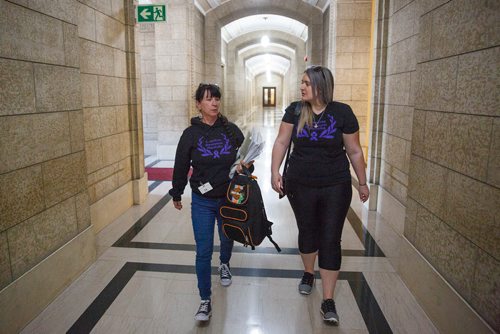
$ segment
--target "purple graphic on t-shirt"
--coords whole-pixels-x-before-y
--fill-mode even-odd
[[[327,115],[328,120],[323,120],[315,123],[316,127],[310,127],[306,124],[300,133],[298,133],[297,138],[309,138],[310,141],[318,141],[320,138],[329,139],[335,138],[333,134],[336,132],[335,124],[336,126],[336,120],[331,115]]]
[[[212,155],[213,159],[217,159],[221,157],[221,155],[226,155],[230,154],[230,151],[232,147],[230,144],[230,141],[225,134],[221,134],[223,139],[204,140],[204,137],[200,137],[198,141],[197,150],[201,152],[204,157]]]

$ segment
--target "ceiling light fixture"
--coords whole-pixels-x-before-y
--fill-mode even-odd
[[[266,35],[264,35],[261,39],[261,44],[264,48],[265,47],[269,46],[270,40],[268,36]]]

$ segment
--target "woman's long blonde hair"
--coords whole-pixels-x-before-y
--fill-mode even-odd
[[[321,66],[309,66],[304,72],[309,78],[311,85],[313,97],[314,99],[318,99],[326,105],[333,101],[334,83],[334,79],[332,73],[328,68]],[[310,127],[312,126],[313,118],[313,113],[311,104],[308,102],[302,102],[302,107],[297,129],[298,133],[301,132],[306,123]]]

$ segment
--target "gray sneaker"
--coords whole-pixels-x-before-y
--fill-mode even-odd
[[[304,272],[304,273],[298,288],[300,294],[307,295],[309,295],[312,291],[313,286],[314,282],[314,275],[308,272]]]
[[[195,320],[200,321],[207,321],[210,319],[211,315],[211,301],[209,300],[202,300],[199,308],[194,318]]]
[[[221,264],[218,269],[220,277],[221,285],[226,287],[232,284],[232,276],[230,271],[229,264]]]
[[[339,318],[336,309],[335,303],[333,299],[327,299],[322,302],[320,311],[323,317],[323,320],[331,323],[335,325],[339,325]]]

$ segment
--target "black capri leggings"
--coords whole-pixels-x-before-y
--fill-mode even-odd
[[[344,222],[351,202],[352,190],[350,181],[325,187],[312,187],[297,183],[291,180],[287,184],[287,195],[295,215],[299,232],[298,239],[299,249],[301,253],[308,254],[318,251],[318,264],[320,268],[328,270],[339,270],[341,265],[341,238]]]

